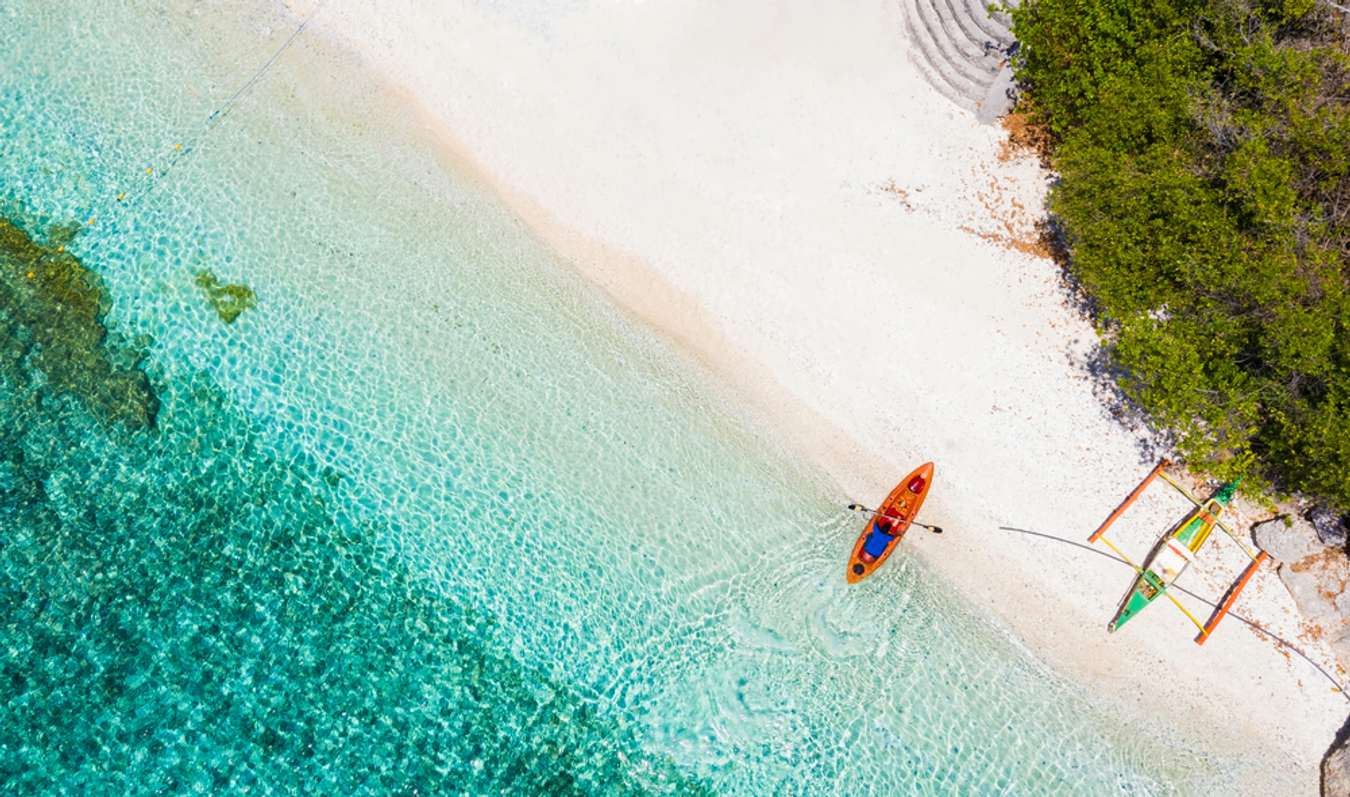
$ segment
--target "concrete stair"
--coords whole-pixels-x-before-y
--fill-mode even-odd
[[[976,114],[983,121],[990,122],[1006,111],[1011,104],[1004,92],[1010,81],[1004,51],[1015,41],[1010,31],[1011,20],[1003,13],[990,13],[980,0],[898,0],[902,4],[911,43],[910,57],[930,83],[944,96],[960,107]]]

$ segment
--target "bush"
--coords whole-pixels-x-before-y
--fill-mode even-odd
[[[1285,490],[1309,493],[1350,511],[1350,159],[1350,20],[1309,0],[1257,3],[1240,0],[1032,0],[1011,12],[1021,47],[1016,66],[1027,112],[1052,133],[1052,164],[1060,176],[1049,203],[1070,249],[1069,267],[1099,310],[1098,322],[1124,391],[1155,419],[1177,432],[1179,450],[1193,465],[1223,479],[1242,472]]]

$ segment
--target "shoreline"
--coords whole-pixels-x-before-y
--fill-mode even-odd
[[[511,174],[500,159],[517,144],[488,145],[482,131],[526,122],[510,108],[466,135],[462,113],[437,104],[458,88],[435,54],[435,26],[407,13],[405,34],[425,31],[421,55],[381,50],[376,24],[328,8],[311,30],[353,48],[419,114],[449,167],[496,195],[544,243],[631,316],[672,341],[749,401],[765,427],[788,431],[779,443],[808,457],[855,501],[882,495],[907,463],[937,458],[942,492],[932,496],[926,516],[949,530],[943,538],[910,534],[905,544],[972,606],[994,617],[1052,670],[1101,695],[1135,722],[1180,710],[1183,736],[1193,741],[1215,734],[1223,746],[1243,753],[1270,748],[1269,768],[1293,767],[1300,788],[1316,784],[1318,764],[1344,714],[1343,697],[1320,694],[1324,685],[1230,620],[1205,649],[1192,645],[1185,621],[1164,613],[1120,635],[1106,637],[1103,623],[1129,578],[1117,566],[1065,545],[1031,547],[1009,527],[1079,540],[1145,473],[1132,434],[1118,428],[1095,396],[1080,364],[1096,339],[1090,327],[1060,303],[1057,275],[1033,258],[996,247],[960,226],[992,219],[989,202],[961,193],[962,179],[911,186],[902,204],[883,196],[888,164],[879,164],[874,182],[802,180],[827,186],[822,202],[839,205],[838,230],[866,233],[865,238],[838,237],[853,253],[833,271],[810,258],[829,249],[816,239],[797,251],[775,228],[809,221],[811,206],[742,218],[775,258],[774,285],[757,292],[754,269],[722,273],[699,255],[716,248],[705,243],[666,243],[649,207],[645,229],[624,226],[630,192],[594,193],[587,208],[577,208],[566,190],[571,170],[533,176],[526,166]],[[924,326],[903,322],[883,341],[851,314],[853,302],[827,301],[820,294],[835,276],[864,301],[908,279],[909,312],[937,329],[935,348],[906,373],[887,372],[888,358]],[[991,193],[1011,183],[1015,202],[1036,202],[1035,171],[1016,164],[999,173],[989,132],[978,130],[946,147],[986,168],[966,184],[990,176]],[[953,273],[852,271],[847,267],[924,243],[926,253],[957,263]],[[624,149],[596,177],[602,184],[636,168],[648,180],[638,196],[655,197],[667,173]],[[1268,569],[1239,604],[1245,614],[1279,613],[1289,601]],[[730,174],[707,192],[734,195],[717,209],[728,213],[771,199],[724,163]],[[496,53],[460,52],[461,63],[481,58],[478,88],[485,96],[463,107],[488,109],[486,66]],[[1244,779],[1253,790],[1289,787],[1254,761]],[[785,304],[803,329],[766,323],[763,305]],[[681,229],[716,212],[687,207],[694,195],[685,190]],[[1176,505],[1145,507],[1146,525],[1170,516]],[[535,165],[558,156],[555,143],[542,141]],[[965,115],[953,108],[945,127],[959,132]],[[908,376],[920,372],[929,394],[916,394]],[[947,102],[912,83],[921,101]],[[1075,446],[1076,455],[1046,464],[1056,453]],[[1096,434],[1105,439],[1099,449],[1079,438]],[[743,311],[759,295],[761,315]],[[641,97],[628,96],[628,109],[642,109]],[[918,406],[890,408],[891,396]],[[820,319],[809,318],[811,307],[824,304]],[[574,147],[594,140],[575,133]],[[712,223],[713,238],[729,229]],[[1047,427],[1039,418],[1064,416]],[[972,374],[952,366],[972,362]]]
[[[834,486],[857,485],[855,492],[886,493],[891,487],[878,474],[888,467],[824,415],[801,402],[777,381],[769,370],[736,347],[720,329],[716,319],[684,291],[636,255],[613,250],[562,224],[540,203],[502,183],[475,161],[469,151],[411,93],[395,88],[405,104],[416,112],[442,147],[438,154],[446,168],[495,198],[524,224],[534,238],[594,289],[598,289],[617,311],[634,323],[651,330],[718,381],[714,387],[749,402],[751,421],[764,426],[769,415],[790,425],[794,433],[779,442],[804,457],[834,481]]]

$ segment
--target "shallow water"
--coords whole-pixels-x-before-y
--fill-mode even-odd
[[[203,124],[290,32],[268,5],[43,1],[0,4],[0,208],[45,255],[0,254],[0,596],[0,773],[24,793],[310,793],[1149,794],[1222,791],[1216,763],[1123,725],[955,600],[903,555],[860,588],[845,589],[841,569],[858,524],[820,474],[791,462],[692,365],[597,298],[464,176],[435,157],[430,136],[350,59],[308,34],[214,127]],[[62,224],[83,228],[66,246],[105,298],[101,341],[85,316],[21,311],[51,299],[26,273],[57,266]],[[227,324],[203,285],[245,285],[255,300]]]

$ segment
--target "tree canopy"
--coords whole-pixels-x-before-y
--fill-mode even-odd
[[[1050,132],[1050,160],[1058,176],[1048,207],[1069,251],[1068,268],[1092,303],[1121,389],[1156,421],[1174,431],[1187,462],[1220,478],[1244,473],[1282,490],[1304,492],[1350,512],[1350,209],[1350,15],[1309,0],[1031,0],[1013,11],[1014,31],[1022,45],[1015,65],[1027,113]]]

